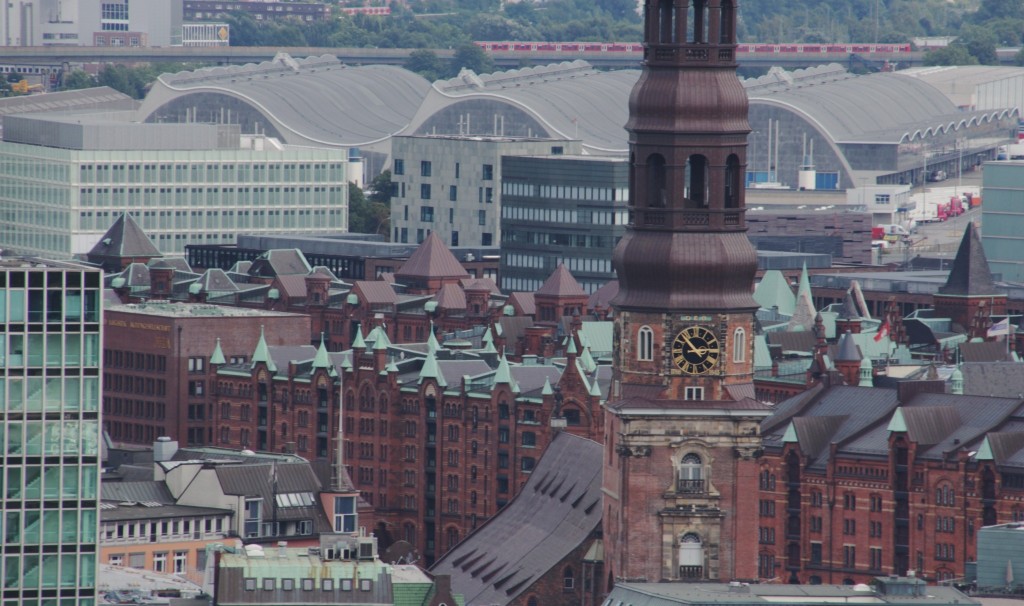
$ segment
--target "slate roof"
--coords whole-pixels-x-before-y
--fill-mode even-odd
[[[601,503],[602,445],[561,431],[544,453],[523,489],[509,504],[440,559],[431,569],[431,574],[450,574],[453,591],[464,595],[467,604],[505,605],[512,602],[568,554],[589,539],[600,526],[602,513]]]
[[[1024,364],[1016,362],[966,362],[959,367],[963,376],[963,394],[970,395],[1012,397],[1020,397],[1024,392]]]
[[[393,287],[388,283],[384,281],[356,281],[353,285],[353,291],[357,294],[362,294],[367,304],[374,305],[380,305],[385,304],[392,305],[396,303],[398,299]]]
[[[533,292],[514,292],[509,295],[508,303],[519,310],[524,315],[532,316],[536,314],[536,306]]]
[[[261,497],[270,510],[264,515],[268,520],[273,516],[280,520],[293,520],[316,519],[318,523],[318,530],[330,528],[315,496],[321,489],[320,483],[307,461],[300,463],[273,463],[230,465],[220,465],[215,468],[215,472],[224,494],[234,496]],[[313,493],[315,502],[310,506],[278,507],[275,496],[289,493]]]
[[[106,257],[121,257],[125,258],[140,257],[163,257],[161,253],[129,213],[123,213],[111,226],[89,252],[87,256]]]
[[[175,500],[164,482],[160,481],[128,481],[124,482],[101,482],[101,500],[106,501],[131,502],[153,502],[163,504],[174,504]]]
[[[766,333],[766,338],[769,345],[779,345],[783,351],[804,352],[810,352],[814,350],[817,340],[813,332],[809,331],[780,331]]]
[[[222,269],[214,268],[206,271],[197,281],[200,285],[203,291],[208,293],[215,292],[219,293],[239,291],[239,287],[228,276]]]
[[[599,306],[605,309],[610,308],[610,301],[617,295],[619,288],[618,280],[610,280],[591,294],[588,300],[588,309],[592,310]]]
[[[400,281],[405,277],[421,278],[464,278],[469,277],[468,273],[451,252],[444,244],[435,232],[431,232],[421,244],[395,273],[396,279]]]
[[[553,273],[549,276],[542,286],[534,293],[535,295],[555,297],[580,296],[588,296],[570,272],[564,265],[560,263]]]
[[[130,505],[124,504],[118,504],[111,507],[100,507],[100,520],[105,522],[118,521],[149,520],[175,518],[191,518],[197,516],[224,515],[234,515],[234,511],[227,509],[179,505],[162,505],[135,503]]]
[[[987,436],[994,461],[998,464],[1007,463],[1020,458],[1017,456],[1024,448],[1024,432],[1018,431],[1012,432],[996,432],[988,433]]]
[[[310,272],[311,268],[301,251],[297,249],[279,249],[266,251],[253,261],[248,269],[249,274],[255,276],[272,277],[299,274],[304,275]]]
[[[461,310],[465,310],[466,306],[466,298],[465,293],[461,287],[455,284],[444,284],[433,298],[438,302],[438,307],[442,309]]]
[[[842,335],[837,345],[837,351],[833,359],[837,361],[860,361],[862,356],[854,338],[852,333],[847,332]]]
[[[967,342],[959,344],[959,348],[961,359],[965,362],[1008,362],[1013,361],[1012,355],[1007,350],[1007,342],[989,341],[983,342]]]
[[[1004,294],[995,286],[984,251],[981,240],[973,223],[969,221],[945,285],[941,286],[938,292],[947,295],[970,296],[990,296],[996,294]]]
[[[291,299],[303,299],[307,296],[306,279],[306,274],[291,274],[289,275],[279,275],[276,280],[284,294]]]

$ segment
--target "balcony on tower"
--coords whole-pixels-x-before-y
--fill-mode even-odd
[[[645,61],[649,64],[706,65],[735,65],[736,23],[736,8],[733,0],[646,0],[645,5]]]

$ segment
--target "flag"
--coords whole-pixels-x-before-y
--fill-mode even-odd
[[[1011,331],[1011,326],[1008,317],[994,324],[988,329],[987,334],[988,337],[1001,336],[1008,336]]]
[[[889,325],[887,321],[886,321],[879,327],[878,331],[874,337],[874,342],[879,342],[883,339],[887,337],[889,333]]]

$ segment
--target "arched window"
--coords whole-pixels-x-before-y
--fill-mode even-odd
[[[659,26],[659,42],[664,43],[671,43],[675,42],[674,37],[675,30],[674,23],[674,17],[673,0],[660,0],[658,8]]]
[[[530,597],[527,602],[527,606],[539,606],[539,604],[536,597]]]
[[[745,329],[742,327],[737,327],[734,332],[733,339],[733,362],[738,363],[745,362],[745,357],[747,346],[746,342]]]
[[[666,177],[666,163],[664,157],[659,154],[653,154],[647,158],[647,206],[654,208],[663,208],[667,206]]]
[[[733,153],[727,158],[724,185],[724,207],[728,209],[739,207],[740,180],[740,166],[738,157]]]
[[[417,544],[416,537],[416,532],[415,527],[412,523],[406,522],[403,527],[404,540],[409,543],[415,545]]]
[[[642,326],[638,332],[638,340],[637,359],[640,361],[651,361],[653,358],[653,330],[648,326]]]
[[[698,534],[692,533],[684,533],[679,540],[679,577],[686,579],[703,579],[703,566],[704,558],[702,542]]]
[[[459,534],[457,528],[448,528],[446,533],[447,549],[449,550],[455,547],[459,540]]]
[[[703,466],[701,458],[696,453],[688,453],[681,459],[678,471],[677,491],[684,493],[702,493],[704,489],[704,484],[702,476]]]
[[[707,188],[708,182],[707,173],[708,165],[707,158],[702,155],[696,154],[689,157],[687,161],[685,172],[685,185],[684,196],[686,199],[686,207],[691,209],[704,208],[707,204]]]
[[[575,583],[574,572],[572,568],[567,566],[563,571],[563,590],[571,590],[575,588]]]
[[[719,42],[721,44],[730,44],[734,42],[734,35],[735,13],[734,6],[731,0],[722,0],[721,4]]]

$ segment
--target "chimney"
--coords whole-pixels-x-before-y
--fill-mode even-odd
[[[179,446],[177,441],[171,440],[171,438],[166,436],[161,436],[154,442],[153,449],[153,459],[156,463],[168,461],[176,454]]]

